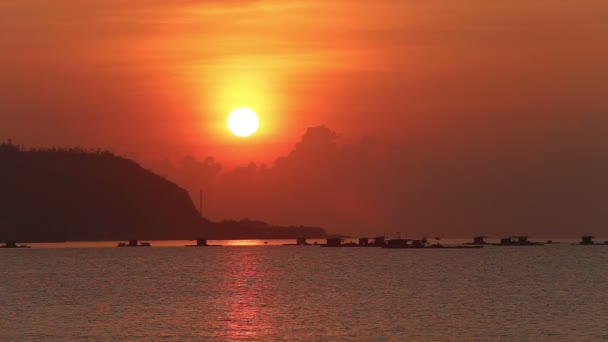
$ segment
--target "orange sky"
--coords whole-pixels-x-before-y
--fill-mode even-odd
[[[462,1],[339,1],[131,1],[25,0],[0,4],[0,43],[2,47],[0,84],[3,116],[0,135],[13,137],[26,144],[85,144],[109,146],[126,152],[212,155],[237,161],[273,160],[278,152],[286,152],[307,127],[324,123],[347,135],[381,135],[393,139],[427,129],[429,115],[438,117],[432,121],[451,120],[440,114],[447,111],[480,115],[494,115],[499,112],[526,113],[566,113],[605,110],[608,47],[607,4],[603,1],[530,1],[490,2],[478,0]],[[228,135],[225,129],[225,118],[231,108],[250,106],[261,114],[261,132],[245,143]]]
[[[608,111],[608,2],[601,0],[450,1],[428,0],[331,1],[163,0],[22,0],[0,2],[0,137],[10,137],[24,145],[77,145],[106,147],[139,160],[212,156],[226,166],[245,165],[251,162],[272,164],[277,157],[288,155],[308,127],[324,124],[340,133],[340,144],[358,142],[363,136],[374,136],[385,145],[425,142],[431,155],[435,146],[449,140],[463,145],[482,140],[505,125],[572,124]],[[260,131],[251,138],[239,139],[229,134],[224,125],[228,112],[236,107],[252,107],[261,117]],[[544,139],[541,131],[528,139]]]

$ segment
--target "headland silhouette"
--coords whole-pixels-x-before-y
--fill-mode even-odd
[[[322,228],[298,226],[288,227],[270,225],[264,222],[246,219],[213,222],[201,216],[186,191],[164,178],[144,168],[132,161],[105,150],[88,150],[80,148],[63,149],[59,148],[26,149],[9,141],[0,144],[0,218],[0,241],[49,242],[72,241],[127,240],[139,239],[152,240],[193,239],[201,237],[208,239],[288,239],[306,236],[313,238],[323,238],[327,235]]]

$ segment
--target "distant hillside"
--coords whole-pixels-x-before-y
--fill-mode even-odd
[[[318,227],[294,226],[285,227],[283,226],[271,226],[263,222],[245,219],[240,221],[225,221],[217,223],[215,222],[211,223],[211,228],[208,236],[211,239],[245,239],[249,238],[262,239],[290,239],[299,237],[316,238],[325,238],[327,235],[323,229]]]
[[[144,239],[193,239],[199,237],[214,239],[292,238],[299,236],[322,237],[326,234],[321,228],[296,227],[269,227],[265,223],[245,220],[214,223],[201,218],[186,191],[164,178],[144,169],[134,162],[105,151],[87,151],[80,149],[56,149],[24,150],[10,143],[0,144],[0,241],[12,239],[23,241],[64,241]]]

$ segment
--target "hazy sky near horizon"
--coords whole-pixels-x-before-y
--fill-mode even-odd
[[[417,146],[415,154],[442,165],[492,156],[487,172],[500,171],[508,159],[524,150],[527,158],[543,159],[544,150],[562,150],[570,159],[585,155],[572,173],[582,176],[586,163],[605,165],[601,155],[586,155],[591,150],[601,153],[606,144],[605,139],[591,140],[608,132],[605,118],[608,113],[608,4],[603,0],[527,0],[505,1],[467,0],[292,1],[98,0],[0,0],[0,136],[30,146],[55,145],[106,147],[144,162],[168,158],[176,162],[189,155],[201,160],[213,155],[227,173],[232,166],[265,163],[272,167],[277,157],[288,156],[309,127],[325,125],[339,134],[338,146],[358,146],[364,137],[374,137],[377,158],[388,158],[395,149]],[[229,134],[224,125],[229,111],[238,107],[251,107],[261,115],[261,130],[251,138],[239,139]],[[408,191],[404,184],[417,184],[415,176],[392,175],[390,187]],[[260,218],[282,223],[300,218],[296,215],[288,216],[267,210]],[[318,224],[340,225],[339,213],[327,209]],[[237,216],[237,208],[221,208],[212,217]],[[364,203],[375,201],[369,192],[348,194]],[[384,210],[395,210],[398,198],[377,204]],[[537,165],[539,175],[553,171]],[[606,194],[600,192],[588,198],[598,200]],[[399,218],[391,218],[389,226],[396,226]],[[302,171],[294,171],[290,178],[297,179]],[[602,215],[595,222],[608,223]]]

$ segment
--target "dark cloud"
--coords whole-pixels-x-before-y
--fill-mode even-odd
[[[332,231],[363,235],[381,234],[401,231],[412,235],[429,234],[452,236],[527,234],[538,236],[576,236],[586,232],[600,235],[608,233],[608,213],[604,207],[608,194],[608,181],[605,175],[608,170],[608,144],[603,138],[608,132],[606,115],[588,115],[583,121],[572,117],[569,125],[541,124],[534,126],[527,122],[514,122],[488,134],[483,138],[466,137],[470,131],[462,131],[462,137],[437,141],[421,141],[391,146],[388,153],[372,138],[364,138],[360,143],[340,146],[338,134],[325,126],[309,128],[290,154],[277,160],[273,166],[250,164],[220,174],[220,166],[212,159],[199,162],[188,156],[180,166],[165,170],[163,174],[190,188],[195,197],[200,186],[205,192],[205,211],[215,219],[249,217],[262,219],[273,223],[323,225]]]

